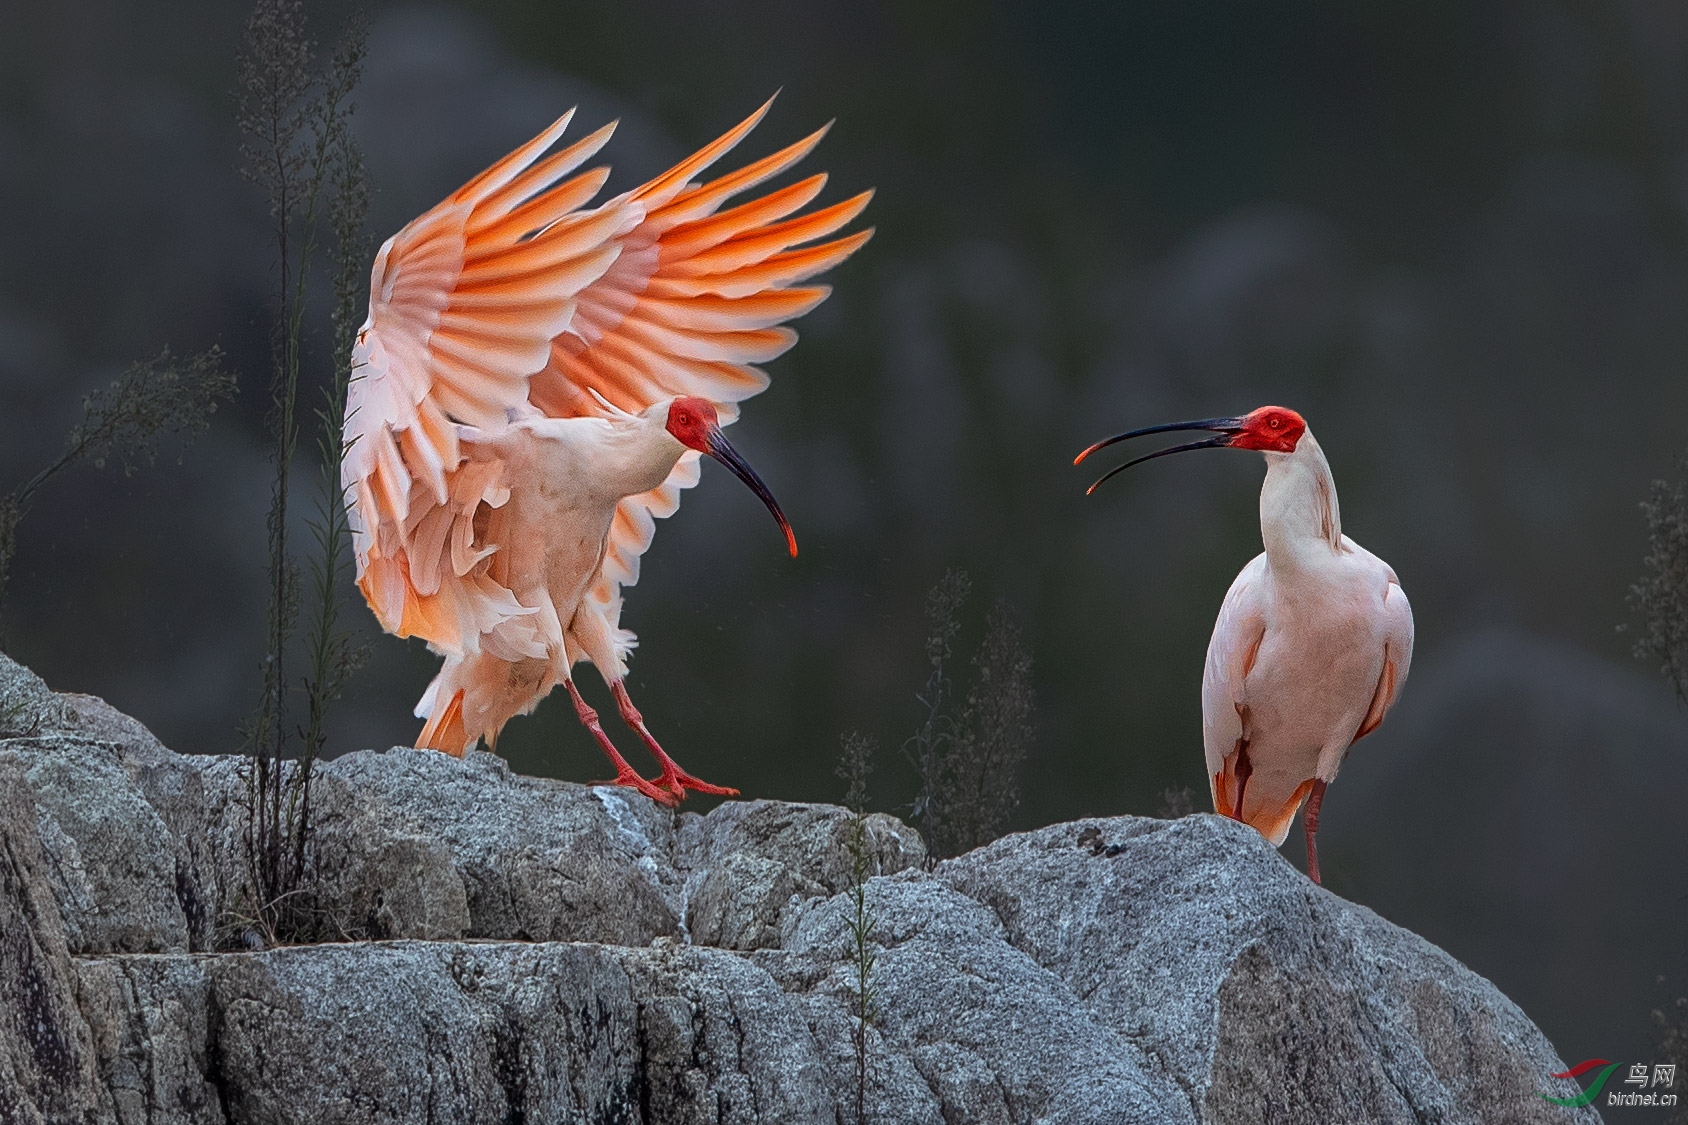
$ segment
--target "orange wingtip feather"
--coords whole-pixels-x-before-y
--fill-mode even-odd
[[[677,196],[666,206],[656,211],[653,216],[666,223],[677,224],[695,220],[712,213],[721,202],[780,174],[803,159],[820,143],[831,127],[830,122],[808,136],[772,154],[744,167]]]
[[[743,298],[728,298],[710,294],[678,299],[645,296],[639,303],[633,314],[674,327],[697,331],[728,331],[772,327],[805,315],[829,295],[830,286],[809,287],[775,290]]]
[[[828,182],[826,173],[818,173],[739,206],[701,219],[677,225],[664,233],[660,243],[662,257],[666,260],[683,257],[718,244],[736,235],[762,227],[796,212],[813,200]]]
[[[613,121],[573,144],[537,161],[501,188],[487,196],[481,203],[481,209],[490,220],[496,220],[531,203],[555,189],[556,182],[596,154],[608,143],[619,122]],[[591,176],[608,172],[607,168],[593,170],[582,175]]]
[[[571,259],[609,252],[612,261],[618,248],[604,244],[626,220],[617,208],[601,208],[576,214],[552,224],[532,237],[513,242],[497,240],[481,236],[467,242],[462,253],[462,269],[455,283],[472,283],[491,276],[501,279],[529,273],[545,272],[548,280],[550,272]]]
[[[765,227],[753,237],[758,241],[776,238],[783,239],[785,247],[798,246],[830,234],[852,221],[864,211],[874,196],[874,189],[868,189],[836,204]],[[750,240],[742,237],[732,240],[736,242]]]
[[[677,191],[687,183],[693,175],[709,167],[739,143],[764,118],[777,96],[777,92],[748,117],[717,139],[663,174],[632,192],[634,198],[662,203],[666,193]]]
[[[530,140],[491,165],[466,183],[450,197],[450,203],[479,202],[503,188],[564,134],[576,111],[572,107],[548,127]]]
[[[806,215],[738,236],[684,260],[665,263],[664,272],[678,277],[700,276],[726,273],[765,261],[795,245],[799,245],[831,234],[857,217],[871,199],[871,192],[865,192],[853,198]]]
[[[841,239],[814,247],[771,256],[759,264],[729,273],[694,278],[668,277],[653,280],[651,289],[664,296],[673,295],[689,296],[710,293],[732,298],[752,296],[765,290],[799,282],[833,267],[847,258],[872,237],[874,229],[870,228]]]
[[[470,238],[479,244],[483,239],[493,244],[517,242],[527,237],[537,235],[550,225],[576,212],[600,192],[610,173],[609,167],[599,167],[583,173],[522,204],[503,217],[468,225]]]

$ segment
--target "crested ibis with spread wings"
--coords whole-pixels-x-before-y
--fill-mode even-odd
[[[1353,744],[1377,728],[1401,693],[1411,661],[1414,631],[1411,609],[1393,568],[1342,533],[1336,489],[1328,461],[1299,413],[1270,405],[1243,416],[1152,426],[1104,439],[1080,453],[1074,464],[1114,443],[1149,434],[1197,429],[1215,436],[1149,453],[1112,469],[1089,488],[1090,492],[1124,468],[1171,453],[1207,448],[1258,449],[1268,462],[1259,507],[1264,551],[1242,569],[1223,601],[1207,653],[1202,692],[1204,750],[1215,811],[1248,824],[1279,846],[1302,807],[1309,876],[1320,882],[1315,840],[1322,797]]]
[[[724,464],[767,504],[795,557],[796,540],[772,493],[723,435],[741,402],[768,386],[759,365],[787,350],[797,337],[784,323],[816,307],[830,290],[801,283],[845,260],[871,236],[871,229],[831,239],[863,211],[871,192],[798,215],[821,191],[827,177],[817,174],[723,210],[726,201],[789,169],[816,146],[826,129],[714,180],[700,175],[743,139],[768,110],[768,105],[652,182],[593,206],[609,169],[576,170],[609,140],[614,123],[554,153],[572,111],[388,239],[373,264],[369,315],[356,340],[344,428],[344,463],[359,586],[384,630],[423,638],[445,661],[415,710],[426,722],[416,744],[459,756],[483,738],[491,748],[508,720],[531,711],[560,682],[622,784],[670,805],[691,791],[735,795],[682,770],[651,735],[625,687],[626,662],[636,638],[619,624],[624,588],[635,583],[657,519],[672,515],[706,455]],[[608,684],[622,717],[661,765],[653,783],[623,759],[576,688],[570,669],[589,660]]]

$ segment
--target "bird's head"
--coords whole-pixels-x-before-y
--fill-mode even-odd
[[[1075,466],[1099,450],[1126,439],[1157,433],[1185,430],[1203,430],[1215,433],[1214,437],[1162,449],[1127,462],[1111,470],[1091,485],[1087,495],[1116,473],[1147,460],[1182,451],[1207,448],[1241,448],[1281,454],[1293,453],[1307,427],[1301,415],[1287,408],[1269,405],[1261,407],[1241,417],[1209,419],[1152,426],[1116,435],[1093,444],[1075,457]]]
[[[673,399],[668,405],[665,426],[668,433],[687,448],[706,454],[724,465],[744,482],[765,504],[785,535],[790,555],[796,558],[798,550],[793,531],[770,490],[725,437],[720,426],[715,405],[705,399],[693,396],[684,396]]]

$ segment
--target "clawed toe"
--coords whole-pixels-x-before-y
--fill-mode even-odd
[[[610,785],[631,788],[658,803],[671,808],[677,805],[684,796],[683,790],[679,791],[653,783],[629,769],[612,780],[594,782],[593,785]]]
[[[683,800],[688,790],[708,795],[728,797],[739,797],[740,791],[734,788],[711,784],[682,771],[667,772],[656,781],[658,785],[666,786],[669,791],[676,795],[676,800]]]

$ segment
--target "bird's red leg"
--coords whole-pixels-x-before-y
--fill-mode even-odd
[[[565,684],[576,709],[580,721],[591,733],[616,770],[617,775],[613,781],[605,783],[631,787],[660,803],[671,806],[678,803],[679,798],[673,789],[656,786],[635,772],[620,754],[601,727],[597,712],[586,703],[572,680],[564,680]]]
[[[624,722],[636,732],[662,767],[662,773],[654,784],[667,787],[673,794],[676,800],[683,799],[686,789],[706,794],[733,797],[740,795],[738,790],[705,782],[686,772],[666,753],[645,725],[641,714],[631,700],[623,681],[618,679],[611,682],[611,688]]]
[[[1305,833],[1308,875],[1316,885],[1322,885],[1320,876],[1315,839],[1318,826],[1319,810],[1327,784],[1322,780],[1315,780],[1303,814],[1303,820]]]

